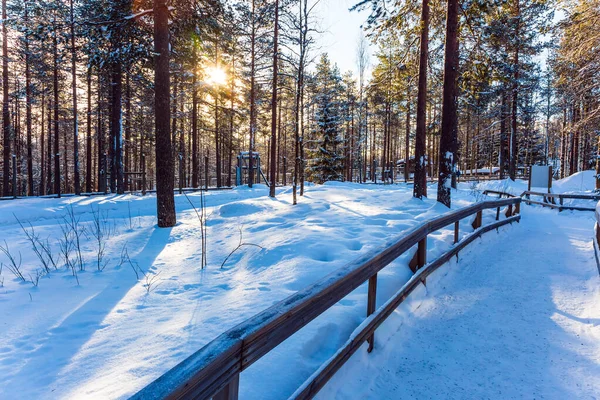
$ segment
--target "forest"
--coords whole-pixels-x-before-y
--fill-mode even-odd
[[[175,224],[173,193],[179,188],[221,188],[241,184],[267,183],[275,197],[275,185],[292,185],[295,204],[307,181],[318,183],[334,180],[356,182],[414,180],[414,196],[427,196],[427,179],[438,182],[437,200],[450,206],[451,186],[467,171],[498,168],[499,176],[515,179],[533,164],[553,165],[557,179],[597,166],[600,116],[600,0],[447,0],[399,1],[363,0],[352,8],[370,13],[355,48],[347,51],[355,60],[358,72],[343,71],[315,44],[322,33],[315,0],[138,0],[2,0],[2,149],[0,189],[3,197],[157,190],[159,227]],[[247,162],[245,181],[236,179],[237,162]],[[375,50],[374,64],[370,65],[367,40]],[[401,161],[405,166],[401,174],[397,167]],[[408,166],[414,159],[414,175]]]

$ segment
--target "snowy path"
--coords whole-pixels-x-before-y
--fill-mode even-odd
[[[369,356],[362,348],[321,392],[319,398],[327,399],[474,398],[599,398],[600,391],[600,280],[594,259],[592,241],[594,219],[591,213],[561,213],[524,206],[522,223],[508,228],[498,236],[492,235],[460,254],[460,261],[438,270],[441,275],[436,277],[409,317],[401,308],[378,332],[375,350]]]

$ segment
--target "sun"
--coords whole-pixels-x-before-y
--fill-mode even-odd
[[[224,85],[227,81],[227,76],[226,72],[222,69],[218,67],[210,67],[206,69],[206,83],[217,86]]]

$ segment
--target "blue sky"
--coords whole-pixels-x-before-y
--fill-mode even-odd
[[[342,73],[351,70],[357,75],[356,56],[356,50],[361,30],[360,26],[366,20],[368,13],[351,12],[347,10],[359,0],[320,0],[316,15],[319,20],[320,28],[323,32],[320,36],[314,51],[319,53],[326,52],[330,55],[331,61],[337,63]],[[373,54],[373,47],[371,46],[370,53]]]

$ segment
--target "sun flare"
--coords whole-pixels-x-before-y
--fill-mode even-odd
[[[222,69],[218,67],[209,67],[206,71],[206,82],[211,85],[224,85],[227,81],[227,76],[226,72]]]

